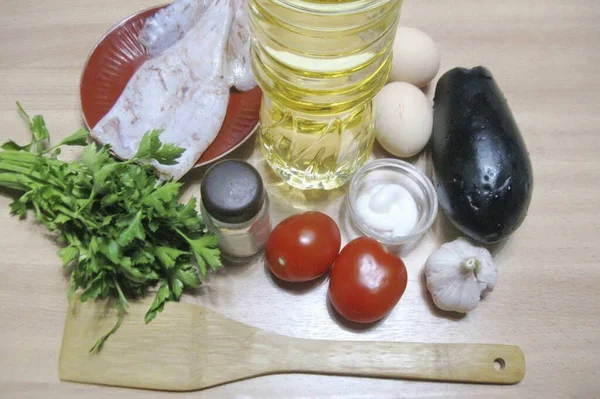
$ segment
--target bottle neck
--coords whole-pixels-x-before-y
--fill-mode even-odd
[[[391,68],[391,51],[399,16],[401,0],[336,2],[296,0],[250,0],[250,24],[254,39],[251,51],[253,71],[265,95],[280,106],[304,112],[334,114],[346,112],[371,100],[386,82]],[[307,11],[306,7],[322,7],[322,11],[318,13]],[[348,13],[348,6],[354,7],[355,12]],[[371,3],[368,9],[365,3]]]

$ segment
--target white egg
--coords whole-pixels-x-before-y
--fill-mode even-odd
[[[392,67],[389,79],[390,82],[400,81],[410,83],[418,87],[423,87],[430,83],[435,77],[439,71],[441,59],[440,53],[437,46],[431,37],[418,29],[403,27],[398,27],[393,47],[393,54]]]
[[[408,83],[402,82],[394,82],[386,85],[375,97],[375,112],[376,134],[377,140],[384,149],[395,156],[407,158],[416,155],[426,146],[431,136],[433,124],[433,111],[431,103],[420,89]]]

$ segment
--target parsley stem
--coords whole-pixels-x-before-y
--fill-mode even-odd
[[[50,164],[60,164],[60,161],[45,157],[40,157],[40,155],[34,153],[23,151],[7,150],[3,150],[0,154],[0,161],[5,162],[3,161],[14,162],[27,163],[33,165],[39,164],[41,160]]]
[[[107,339],[118,330],[122,323],[125,313],[125,308],[120,304],[116,307],[118,307],[118,318],[116,323],[112,329],[107,333],[99,339],[97,341],[94,346],[90,349],[89,353],[95,353],[99,352],[102,347]]]
[[[4,163],[0,163],[0,169],[5,171],[19,173],[31,176],[33,172],[33,164],[31,167],[23,166],[17,164],[13,164],[6,162],[2,162]]]
[[[96,194],[96,189],[93,185],[90,195],[84,204],[80,206],[76,212],[76,215],[79,216],[83,210],[84,210],[92,203],[94,199]]]
[[[0,186],[20,191],[26,191],[27,188],[18,177],[19,176],[12,173],[0,173]]]
[[[20,103],[20,102],[17,101],[16,103],[19,113],[28,121],[30,121],[31,118],[30,117],[23,108]]]
[[[35,180],[43,184],[52,183],[53,185],[62,189],[66,189],[66,185],[54,177],[49,175],[46,179],[38,172],[33,167],[37,165],[32,164],[31,167],[5,162],[0,162],[0,170],[17,173]]]
[[[191,243],[191,240],[178,228],[174,227],[174,230],[183,238],[189,243]]]
[[[56,206],[56,210],[74,219],[76,219],[80,221],[85,225],[89,227],[97,229],[100,227],[98,224],[91,221],[82,217],[78,214],[74,212],[71,211],[63,206]]]

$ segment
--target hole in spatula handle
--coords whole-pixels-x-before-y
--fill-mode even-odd
[[[501,358],[498,358],[494,360],[494,367],[496,371],[502,371],[506,368],[506,364],[505,360]]]

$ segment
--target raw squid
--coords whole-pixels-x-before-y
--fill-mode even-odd
[[[139,41],[146,49],[148,55],[153,56],[162,52],[179,40],[183,38],[188,31],[197,23],[203,13],[209,5],[210,0],[179,0],[160,10],[157,13],[147,20],[142,31],[140,32]]]
[[[226,114],[230,88],[233,84],[240,90],[248,90],[256,85],[249,63],[249,35],[245,0],[178,0],[149,19],[140,35],[140,43],[144,44],[150,57],[131,78],[121,96],[105,117],[93,128],[92,135],[101,143],[110,144],[114,153],[121,158],[127,159],[134,156],[144,132],[155,129],[164,129],[161,140],[185,148],[184,152],[176,165],[169,166],[152,163],[163,178],[179,179],[194,166],[195,162],[217,136]]]
[[[246,0],[232,0],[234,5],[235,13],[227,48],[227,58],[228,72],[231,84],[241,91],[247,91],[258,85],[251,70],[250,55],[250,43],[251,39],[249,25],[248,12]]]
[[[179,0],[159,11],[146,22],[144,28],[140,34],[139,41],[146,48],[148,55],[153,56],[160,53],[182,38],[198,21],[203,13],[209,5],[212,0]],[[235,13],[226,51],[227,63],[226,73],[232,85],[242,92],[252,89],[257,84],[252,71],[249,57],[250,47],[250,35],[247,4],[247,0],[232,0],[232,5]]]

